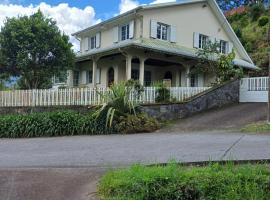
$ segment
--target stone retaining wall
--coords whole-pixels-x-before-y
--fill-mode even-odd
[[[221,107],[229,104],[238,103],[239,101],[239,92],[240,82],[241,81],[237,80],[232,81],[217,87],[215,87],[205,92],[198,95],[187,101],[182,103],[172,104],[148,105],[142,106],[142,111],[146,112],[149,115],[155,118],[163,120],[171,120],[184,118],[189,116],[193,114],[208,110],[214,108]]]

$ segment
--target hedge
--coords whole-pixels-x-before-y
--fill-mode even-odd
[[[159,124],[155,119],[147,117],[146,115],[140,114],[136,116],[127,115],[126,117],[122,117],[113,123],[113,127],[106,127],[106,116],[99,116],[97,119],[93,112],[86,114],[80,114],[74,111],[59,111],[57,112],[39,113],[35,113],[24,115],[4,115],[0,116],[0,138],[22,138],[43,137],[64,136],[87,135],[98,135],[105,134],[124,133],[129,133],[152,132],[159,128]]]
[[[84,115],[76,112],[70,111],[61,111],[57,112],[41,113],[36,113],[25,115],[6,115],[0,117],[0,138],[17,138],[40,137],[64,136],[83,135],[111,134],[115,130],[106,128],[104,120],[101,119],[97,120],[94,119],[93,114]]]
[[[250,165],[235,166],[231,164],[224,166],[216,164],[205,167],[180,167],[175,164],[170,164],[169,166],[163,167],[159,166],[151,167],[145,167],[137,165],[127,169],[110,172],[102,178],[99,187],[99,193],[104,200],[195,200],[199,199],[206,200],[243,200],[266,200],[270,199],[270,173],[269,166],[261,165],[254,166]]]

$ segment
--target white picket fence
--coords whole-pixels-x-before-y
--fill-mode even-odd
[[[241,79],[240,90],[240,102],[268,102],[268,77],[254,77],[252,78],[245,78]]]
[[[103,103],[103,98],[100,96],[110,90],[107,88],[68,88],[66,89],[53,89],[31,90],[20,90],[4,91],[0,91],[0,107],[27,107],[50,106],[67,106],[78,105],[82,106],[95,105],[99,105]],[[204,91],[209,89],[209,87],[171,87],[170,92],[171,100],[175,100],[179,102],[183,101]],[[139,98],[132,94],[131,93],[130,98],[142,104],[155,103],[157,92],[157,88],[153,87],[146,87],[143,93]]]

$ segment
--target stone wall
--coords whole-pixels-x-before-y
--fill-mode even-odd
[[[38,112],[49,112],[58,111],[71,110],[76,111],[80,113],[89,113],[92,107],[82,106],[49,106],[47,107],[10,107],[0,108],[0,115],[13,114],[26,114]]]
[[[182,103],[172,104],[148,105],[142,106],[142,111],[148,113],[149,115],[158,119],[167,120],[179,119],[187,117],[193,114],[208,110],[214,108],[221,107],[229,104],[238,103],[239,101],[239,90],[240,84],[239,80],[235,80],[211,89],[200,94],[187,101]]]
[[[195,113],[201,112],[206,110],[230,104],[239,102],[239,82],[240,81],[236,80],[214,88],[198,95],[187,101],[182,103],[172,104],[164,104],[146,105],[142,106],[142,111],[148,113],[149,115],[158,119],[169,120],[184,118],[191,115]],[[47,107],[18,107],[4,108],[0,108],[0,114],[26,114],[34,112],[50,112],[60,110],[72,110],[77,111],[81,113],[86,113],[91,111],[91,107],[83,106],[68,106],[56,107],[51,106]]]

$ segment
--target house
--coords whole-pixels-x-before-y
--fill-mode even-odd
[[[130,11],[80,31],[73,34],[80,42],[80,51],[76,58],[76,69],[72,71],[68,71],[67,85],[70,87],[83,87],[87,86],[92,87],[106,87],[118,82],[131,79],[138,80],[145,86],[150,86],[153,82],[165,80],[172,86],[193,87],[201,87],[210,85],[215,77],[211,74],[204,74],[189,76],[190,70],[195,66],[198,61],[196,51],[204,46],[207,40],[212,40],[220,42],[220,52],[225,54],[230,53],[234,48],[236,55],[234,65],[248,69],[256,69],[256,67],[232,29],[230,25],[214,0],[186,0],[180,2],[140,6]]]

